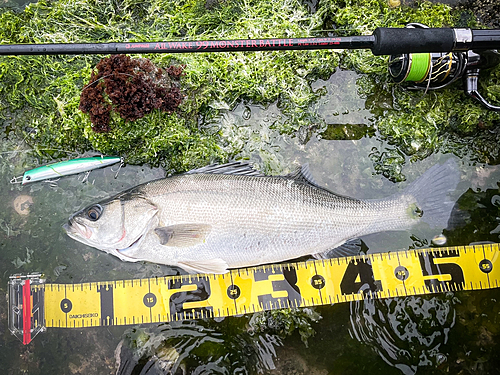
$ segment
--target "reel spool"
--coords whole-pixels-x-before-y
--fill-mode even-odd
[[[412,88],[419,89],[434,90],[442,88],[452,83],[462,76],[466,68],[466,52],[457,52],[453,53],[422,53],[395,55],[390,55],[389,68],[389,72],[394,82],[398,83],[409,82],[414,84]]]
[[[464,78],[465,84],[465,93],[479,101],[486,107],[491,110],[500,111],[500,106],[495,106],[487,102],[478,91],[478,81],[480,69],[485,69],[493,67],[500,63],[500,54],[495,50],[487,50],[479,52],[479,54],[472,51],[454,52],[442,53],[443,52],[423,53],[419,53],[391,55],[389,59],[388,69],[390,75],[394,82],[399,83],[409,83],[408,88],[416,90],[435,90],[443,88],[451,84],[461,78]],[[413,23],[406,26],[413,27],[427,28],[428,27],[420,24]]]

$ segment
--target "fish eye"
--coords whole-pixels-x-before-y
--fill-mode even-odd
[[[100,218],[102,211],[102,207],[98,205],[93,205],[87,212],[87,217],[92,221],[96,221]]]

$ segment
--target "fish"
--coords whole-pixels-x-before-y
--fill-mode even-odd
[[[231,269],[281,262],[306,256],[321,258],[334,251],[336,255],[348,255],[350,241],[372,233],[407,229],[421,221],[432,227],[445,228],[454,203],[447,195],[457,187],[459,179],[456,163],[451,159],[442,165],[436,164],[402,191],[382,199],[357,199],[337,194],[318,185],[312,177],[307,166],[300,167],[290,174],[282,176],[267,176],[253,169],[251,165],[239,162],[209,166],[145,183],[88,206],[72,215],[64,226],[66,233],[75,240],[113,255],[124,261],[134,262],[145,261],[179,267],[190,273],[224,273]]]

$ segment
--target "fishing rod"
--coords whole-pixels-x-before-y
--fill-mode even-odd
[[[295,38],[254,39],[184,41],[66,44],[28,44],[0,45],[0,55],[44,55],[77,54],[178,53],[290,50],[343,49],[370,49],[374,55],[390,55],[389,64],[389,73],[396,83],[406,82],[410,83],[410,88],[428,90],[439,89],[454,82],[461,77],[465,77],[466,87],[465,92],[479,101],[490,110],[500,111],[500,106],[495,106],[487,102],[479,93],[477,88],[479,71],[497,65],[500,61],[500,57],[497,51],[500,47],[500,30],[480,30],[465,28],[430,28],[417,23],[412,23],[403,28],[377,28],[372,35],[363,36]]]
[[[0,45],[0,55],[46,55],[69,54],[113,54],[136,53],[181,53],[204,52],[226,52],[280,50],[342,49],[371,49],[374,55],[390,55],[400,53],[438,52],[449,52],[471,50],[495,49],[500,48],[500,30],[474,30],[463,28],[415,28],[377,28],[373,35],[363,36],[336,37],[254,39],[187,41],[144,42],[108,43],[66,44],[28,44]]]

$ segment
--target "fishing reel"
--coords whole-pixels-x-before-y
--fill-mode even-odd
[[[496,106],[486,101],[484,97],[478,92],[478,82],[480,70],[494,67],[500,63],[500,53],[496,50],[482,50],[478,52],[469,50],[465,51],[458,51],[445,53],[441,52],[425,53],[411,53],[391,55],[389,59],[389,72],[394,82],[398,83],[409,82],[408,88],[418,90],[437,90],[446,87],[459,79],[463,78],[465,86],[465,93],[479,101],[487,108],[494,111],[500,111],[500,106]],[[416,23],[410,23],[405,27],[412,28],[428,28],[427,26]]]

